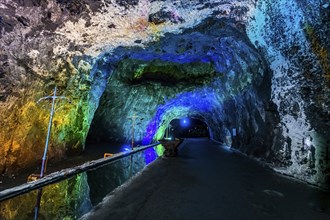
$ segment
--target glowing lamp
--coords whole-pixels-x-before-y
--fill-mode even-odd
[[[131,150],[131,146],[127,144],[122,146],[122,150],[120,151],[125,152],[126,152]]]
[[[190,125],[190,121],[189,118],[184,118],[180,120],[180,123],[181,127],[188,127]]]

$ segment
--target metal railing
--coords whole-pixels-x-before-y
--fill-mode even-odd
[[[160,144],[158,142],[153,144],[145,146],[137,147],[130,151],[120,152],[122,153],[113,154],[113,156],[90,161],[78,166],[71,168],[63,169],[63,170],[52,173],[37,180],[23,184],[19,186],[4,190],[0,192],[0,202],[29,192],[40,188],[50,184],[56,183],[76,175],[80,173],[100,167],[117,161],[122,158],[126,157],[156,146]]]

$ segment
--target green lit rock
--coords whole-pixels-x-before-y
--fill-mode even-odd
[[[56,184],[50,185],[43,188],[42,198],[40,208],[40,218],[49,219],[76,219],[80,217],[91,209],[91,202],[89,198],[89,187],[87,183],[87,174],[80,174],[76,176]],[[0,218],[5,220],[18,219],[16,220],[30,219],[34,217],[34,207],[36,203],[37,191],[33,191],[29,193],[0,203]]]

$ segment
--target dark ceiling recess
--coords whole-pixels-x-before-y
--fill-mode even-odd
[[[206,123],[198,119],[194,118],[190,118],[186,117],[186,118],[175,119],[171,121],[169,126],[166,130],[164,137],[173,138],[196,138],[209,137],[209,131],[208,127]]]

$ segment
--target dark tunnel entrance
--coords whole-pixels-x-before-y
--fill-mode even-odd
[[[208,138],[210,137],[208,125],[204,122],[198,119],[194,118],[185,117],[183,118],[177,119],[173,119],[165,131],[165,133],[164,137],[167,138],[203,138],[207,137]]]

